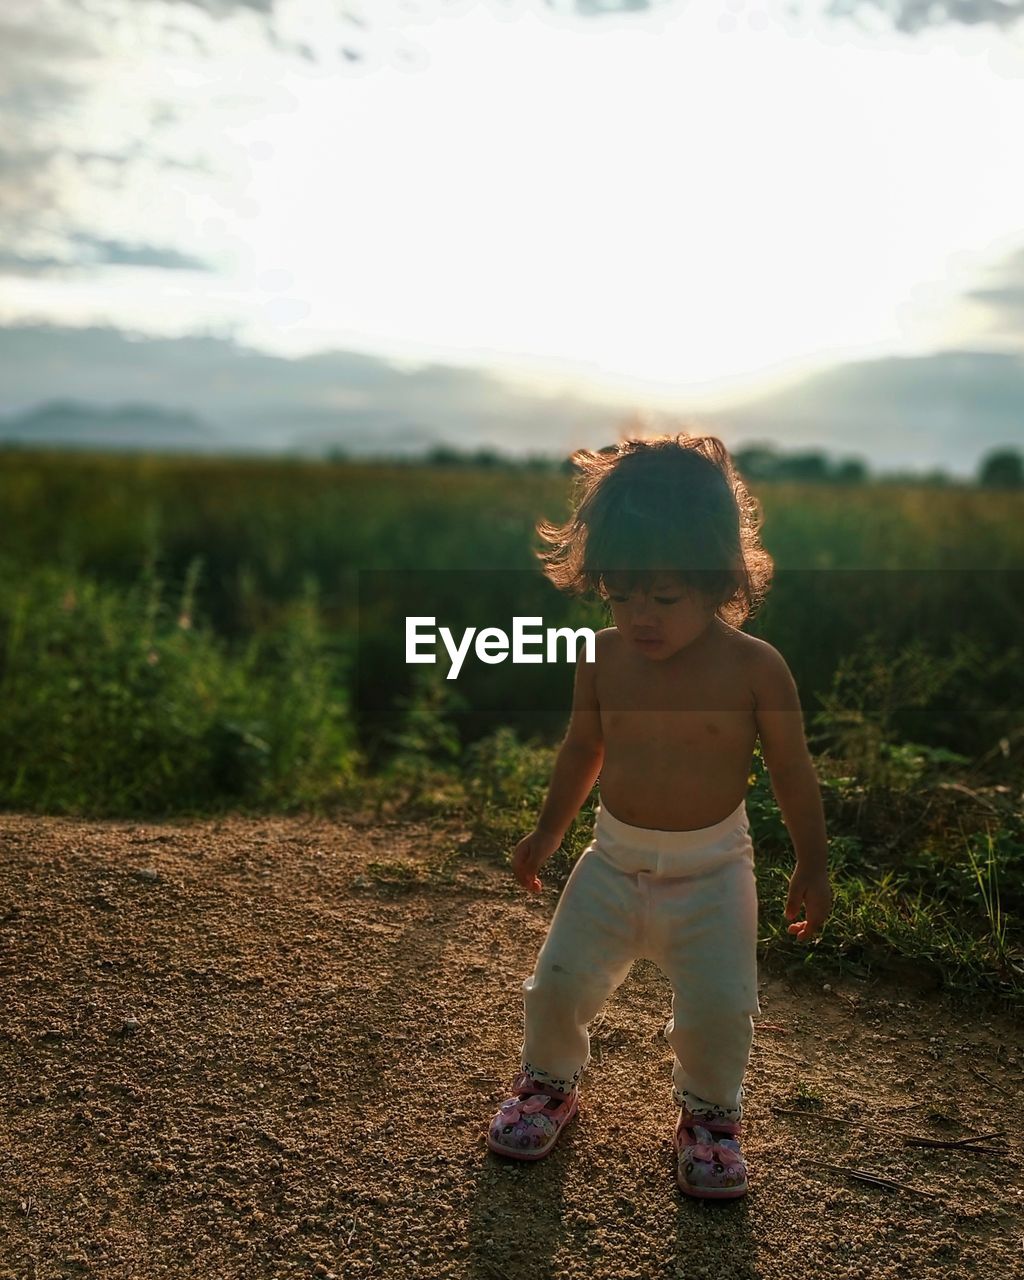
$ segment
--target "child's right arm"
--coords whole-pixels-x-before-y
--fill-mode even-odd
[[[604,757],[604,746],[596,687],[596,663],[577,662],[572,710],[568,729],[558,753],[546,799],[534,831],[520,842],[513,854],[512,867],[517,880],[527,889],[536,892],[542,887],[536,871],[559,847],[568,827],[589,794],[600,772]]]

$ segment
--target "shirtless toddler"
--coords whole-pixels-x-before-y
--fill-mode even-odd
[[[519,842],[512,856],[512,872],[527,891],[540,891],[539,873],[598,780],[600,797],[593,840],[572,869],[531,975],[524,981],[525,1037],[512,1093],[489,1125],[490,1149],[522,1160],[546,1156],[578,1109],[578,1082],[590,1058],[587,1026],[641,955],[657,963],[672,984],[674,1003],[664,1036],[674,1050],[673,1094],[680,1111],[674,1131],[678,1186],[692,1197],[735,1198],[747,1192],[747,1169],[739,1148],[744,1077],[757,1013],[757,894],[745,797],[757,740],[797,856],[785,908],[791,934],[804,943],[817,934],[832,908],[824,817],[795,684],[783,657],[772,646],[739,630],[767,592],[773,564],[758,540],[759,512],[720,441],[710,436],[627,440],[616,450],[574,455],[580,473],[573,515],[565,525],[542,524],[545,572],[563,590],[600,592],[615,624],[597,634],[594,663],[578,663],[570,721],[536,828]]]

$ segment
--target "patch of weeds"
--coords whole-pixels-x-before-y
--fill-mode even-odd
[[[784,1100],[784,1105],[795,1109],[811,1111],[818,1111],[824,1109],[824,1101],[821,1095],[811,1086],[801,1080],[796,1085],[793,1090]]]
[[[967,757],[943,748],[901,741],[898,726],[902,713],[929,707],[975,659],[974,651],[957,636],[951,654],[936,654],[917,638],[900,649],[891,650],[876,631],[869,635],[859,650],[843,655],[833,676],[832,689],[818,696],[820,708],[811,720],[815,740],[826,745],[862,783],[869,795],[906,792],[944,775],[950,766],[967,764]]]
[[[518,842],[533,829],[539,816],[550,781],[557,750],[536,741],[522,742],[513,730],[505,727],[471,745],[464,756],[464,775],[468,798],[465,812],[472,830],[469,847],[498,848],[508,863]],[[577,859],[593,836],[596,787],[571,823],[560,846],[540,870],[542,882],[559,887],[565,883]]]
[[[417,675],[411,696],[398,700],[403,709],[403,721],[399,731],[385,736],[394,753],[380,771],[374,788],[376,814],[379,819],[386,810],[408,814],[418,812],[430,814],[459,808],[466,800],[457,762],[462,749],[453,722],[454,715],[463,705],[463,698],[431,670]]]
[[[535,823],[549,783],[555,755],[554,750],[532,743],[522,743],[512,728],[503,727],[468,747],[464,763],[468,795],[467,814],[476,833],[506,839],[525,834]]]
[[[374,861],[367,864],[367,874],[379,884],[393,889],[408,890],[416,887],[424,882],[425,878],[420,869],[416,866],[395,861]]]
[[[898,794],[875,792],[868,807],[870,826],[856,814],[856,786],[849,777],[830,776],[821,770],[829,840],[829,871],[834,894],[833,909],[819,937],[798,948],[789,936],[783,910],[794,865],[793,845],[763,847],[756,838],[762,954],[782,961],[789,976],[816,970],[891,973],[921,989],[972,990],[1019,1008],[1024,997],[1024,953],[1020,925],[1024,912],[1024,829],[1016,812],[983,815],[981,830],[970,829],[979,812],[976,792],[947,784],[940,792],[923,785],[906,794],[914,800],[909,812]]]

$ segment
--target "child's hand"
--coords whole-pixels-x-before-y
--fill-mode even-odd
[[[511,860],[513,873],[520,884],[530,892],[539,892],[542,884],[536,874],[540,867],[560,847],[561,841],[549,834],[535,830],[517,844]]]
[[[788,932],[802,942],[807,942],[817,934],[832,910],[833,896],[827,870],[813,871],[802,869],[798,863],[789,881],[789,890],[784,914],[788,920],[795,920],[802,904],[806,907],[806,919],[788,925]]]

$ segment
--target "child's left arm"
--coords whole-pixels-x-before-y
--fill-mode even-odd
[[[785,911],[786,918],[795,921],[802,904],[806,909],[806,919],[789,925],[789,932],[802,941],[808,941],[820,930],[831,911],[833,898],[827,867],[827,839],[819,783],[806,742],[802,713],[795,682],[783,657],[771,646],[761,641],[757,649],[753,669],[752,689],[757,729],[771,784],[795,851],[796,865],[791,877]]]

